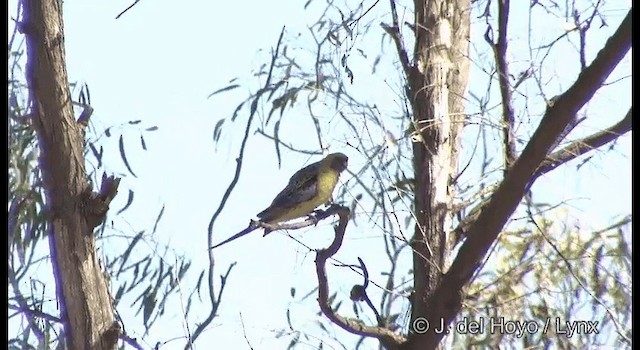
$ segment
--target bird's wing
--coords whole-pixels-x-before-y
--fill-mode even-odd
[[[270,221],[270,217],[275,216],[284,209],[292,208],[302,202],[312,199],[317,193],[317,176],[321,165],[320,161],[309,165],[296,172],[290,179],[288,184],[275,198],[269,207],[257,215],[262,221]]]
[[[309,165],[299,170],[291,177],[287,186],[276,196],[271,205],[272,206],[287,207],[287,208],[311,199],[317,193],[317,177],[321,163],[317,162]]]

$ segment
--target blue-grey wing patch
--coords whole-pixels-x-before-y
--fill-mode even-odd
[[[274,200],[271,205],[271,207],[289,208],[294,206],[302,202],[309,200],[315,196],[317,191],[317,184],[316,177],[314,176],[297,187],[293,189],[287,189],[279,194]]]
[[[275,198],[269,207],[257,215],[262,221],[269,221],[271,216],[272,216],[277,212],[286,208],[290,208],[301,202],[309,200],[315,196],[317,192],[317,176],[320,165],[320,161],[309,165],[306,167],[296,172],[290,179],[288,184]]]
[[[271,205],[273,208],[274,206],[288,208],[304,201],[309,200],[316,194],[317,188],[317,176],[321,163],[317,162],[309,165],[299,170],[291,177],[287,186],[276,196]]]

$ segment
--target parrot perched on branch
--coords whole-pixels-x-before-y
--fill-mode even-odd
[[[338,181],[341,172],[347,168],[348,162],[348,157],[341,153],[332,153],[316,163],[311,164],[297,171],[290,179],[287,185],[275,198],[269,207],[256,215],[261,223],[276,224],[306,216],[314,211],[317,207],[330,201],[334,189]],[[260,227],[253,221],[247,228],[209,249],[213,249],[234,240],[251,232]],[[271,231],[266,230],[265,235]]]

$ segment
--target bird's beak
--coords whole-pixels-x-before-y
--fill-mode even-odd
[[[339,171],[341,172],[347,169],[348,165],[348,158],[345,158],[341,163],[339,167]]]

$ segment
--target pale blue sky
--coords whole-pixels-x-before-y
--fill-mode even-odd
[[[198,270],[208,267],[206,244],[209,221],[232,177],[240,137],[247,115],[246,109],[235,124],[226,123],[222,139],[216,148],[212,140],[214,124],[221,118],[228,118],[247,90],[245,86],[257,87],[250,76],[251,70],[268,61],[268,50],[274,46],[283,24],[290,33],[302,32],[317,14],[303,10],[303,2],[285,1],[247,2],[167,1],[142,1],[117,21],[114,17],[131,3],[127,1],[66,1],[64,7],[66,50],[70,81],[88,82],[95,111],[92,121],[98,128],[141,118],[143,127],[155,125],[160,129],[145,136],[149,151],[139,152],[136,129],[126,129],[130,139],[129,160],[138,177],[125,176],[121,193],[111,207],[120,209],[126,201],[126,189],[133,188],[137,195],[133,206],[122,216],[131,226],[121,223],[120,228],[129,234],[151,228],[163,203],[167,207],[154,240],[170,244],[177,254],[193,259],[191,276],[181,283],[185,294],[195,285]],[[281,232],[262,239],[258,233],[232,243],[216,251],[217,274],[223,273],[231,262],[238,261],[229,281],[218,317],[196,343],[196,348],[207,349],[209,343],[230,349],[248,348],[242,332],[240,313],[250,343],[257,349],[285,348],[291,338],[275,338],[277,331],[287,328],[285,310],[291,304],[290,287],[296,287],[298,297],[315,287],[314,256]],[[599,228],[613,216],[631,211],[631,137],[622,137],[614,153],[595,152],[594,160],[577,171],[574,162],[540,179],[534,189],[546,188],[536,196],[550,203],[568,199],[577,209],[572,215],[585,220],[584,227]],[[284,152],[282,169],[277,166],[272,142],[258,136],[250,138],[240,182],[214,228],[216,242],[244,228],[250,218],[267,205],[295,170],[316,159]],[[631,104],[630,77],[605,92],[588,108],[589,118],[576,132],[576,137],[587,135],[622,118]],[[366,224],[354,227],[337,257],[347,263],[355,263],[358,256],[365,260],[379,282],[381,266],[376,263],[380,248],[374,231]],[[355,66],[356,83],[363,87],[359,93],[376,102],[383,113],[396,113],[395,97],[381,75],[397,85],[397,75],[388,68],[369,78],[370,66]],[[548,58],[556,61],[546,69],[557,76],[550,85],[558,89],[547,97],[567,89],[578,74],[577,57],[568,46]],[[315,136],[299,132],[310,127],[305,107],[285,116],[287,124],[280,134],[301,148],[316,149]],[[176,300],[149,337],[149,346],[185,334],[180,303]],[[588,32],[593,43],[588,53],[589,62],[626,13],[631,2],[620,0],[616,11],[609,12],[609,30]],[[315,336],[323,335],[317,328],[303,326],[317,321],[318,307],[313,296],[309,302],[292,307],[292,321]],[[333,239],[329,221],[315,227],[290,233],[311,247],[320,248]],[[340,299],[347,299],[350,286],[361,280],[354,274],[335,268],[329,270],[332,291],[337,291]],[[511,51],[513,74],[528,65],[524,51],[526,38],[513,31]],[[326,136],[331,151],[344,151],[347,134],[327,115]],[[126,173],[117,151],[117,138],[110,140],[106,161],[110,169]],[[224,86],[234,77],[242,78],[241,83],[250,83],[232,93],[207,99],[208,94]],[[533,40],[547,43],[564,23],[560,19],[548,22],[549,32],[537,32]],[[526,26],[527,6],[513,7],[514,29]],[[471,89],[481,93],[487,77],[473,65]],[[124,303],[118,308],[132,337],[138,336],[131,317]],[[539,116],[543,110],[539,98],[529,96],[529,113]],[[194,309],[190,326],[206,317],[208,304]],[[381,2],[371,14],[373,21],[385,20],[386,3]],[[529,136],[538,119],[525,119],[519,136]],[[629,54],[614,76],[631,75]],[[348,344],[358,340],[335,326],[332,331]],[[352,170],[364,161],[346,147]],[[363,47],[373,56],[378,51],[379,36]],[[483,39],[474,43],[472,58],[478,50],[487,52]],[[104,249],[119,249],[122,242],[108,241]],[[162,348],[184,348],[183,338]],[[16,1],[9,1],[9,14],[14,17]],[[515,101],[521,117],[524,98]],[[481,37],[483,28],[474,31],[474,38]],[[296,51],[300,58],[310,53]]]

